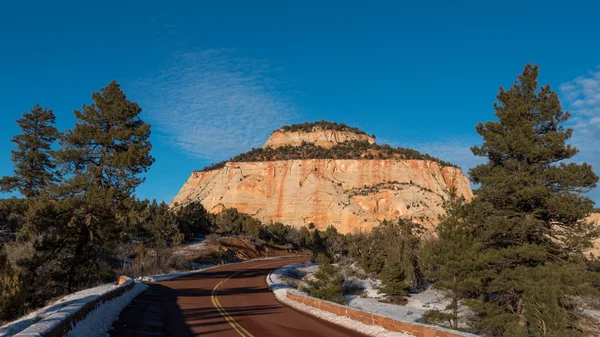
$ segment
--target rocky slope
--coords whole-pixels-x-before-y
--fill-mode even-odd
[[[469,182],[459,168],[447,166],[442,162],[434,160],[419,160],[396,157],[381,159],[367,159],[359,156],[355,159],[297,159],[244,162],[229,162],[214,169],[194,172],[173,201],[172,206],[177,207],[198,200],[211,212],[218,213],[223,209],[232,207],[266,222],[279,222],[296,226],[303,226],[313,223],[321,229],[333,224],[340,232],[346,233],[369,230],[383,220],[399,217],[410,218],[430,229],[437,224],[439,215],[443,212],[442,204],[452,187],[469,201],[473,197]],[[335,130],[303,124],[303,129],[280,129],[272,134],[264,147],[274,147],[287,145],[298,146],[304,142],[336,150],[336,145],[348,141],[367,141],[373,144],[374,138],[337,124]]]

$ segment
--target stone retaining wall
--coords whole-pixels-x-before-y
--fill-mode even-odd
[[[359,321],[365,324],[380,326],[390,331],[408,333],[416,337],[455,337],[476,336],[472,334],[449,331],[441,328],[438,329],[431,327],[414,323],[402,322],[385,317],[353,309],[314,298],[300,295],[287,290],[286,297],[289,299],[302,304],[332,313],[339,316],[344,316],[353,320]]]

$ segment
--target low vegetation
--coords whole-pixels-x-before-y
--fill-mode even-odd
[[[317,130],[325,130],[340,131],[353,132],[351,133],[366,135],[366,133],[358,128],[352,127],[342,123],[331,122],[322,120],[322,121],[311,122],[307,122],[299,124],[294,124],[286,126],[281,127],[278,131],[289,132],[309,132]],[[374,134],[372,137],[375,138]]]
[[[344,278],[331,263],[330,258],[323,254],[320,254],[316,260],[319,264],[319,268],[315,274],[313,279],[308,282],[310,295],[329,301],[341,304],[346,304],[347,302],[343,296],[344,292],[343,286]]]
[[[426,160],[436,162],[443,166],[457,167],[457,166],[434,157],[427,154],[422,154],[416,150],[386,145],[372,144],[367,141],[362,141],[355,140],[344,142],[330,148],[321,147],[314,144],[304,142],[299,146],[288,145],[275,148],[270,147],[262,148],[255,148],[248,152],[240,154],[230,159],[206,167],[200,171],[208,171],[223,168],[227,162],[263,162],[283,160],[326,159],[385,159]]]

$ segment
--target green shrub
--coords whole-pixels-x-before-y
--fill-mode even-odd
[[[28,285],[30,278],[25,275],[25,273],[17,270],[10,265],[5,256],[0,256],[0,322],[13,320],[26,312],[27,308],[27,300],[29,297]]]
[[[321,147],[314,144],[305,142],[298,146],[287,145],[275,148],[270,147],[262,148],[254,148],[248,152],[240,154],[230,159],[204,167],[201,171],[208,171],[223,168],[227,162],[263,162],[283,160],[324,159],[374,159],[372,152],[378,153],[378,159],[403,159],[428,160],[437,162],[443,166],[457,167],[457,166],[426,154],[422,154],[416,150],[403,148],[399,147],[395,148],[389,145],[380,145],[366,141],[353,140],[340,143],[330,148]]]
[[[429,324],[442,326],[447,327],[452,327],[453,314],[443,312],[436,309],[434,309],[425,312],[420,320],[421,322]]]
[[[358,128],[352,127],[342,123],[332,122],[321,120],[322,121],[311,122],[307,122],[300,124],[294,124],[287,126],[282,127],[276,131],[291,132],[295,132],[299,131],[306,132],[310,132],[314,129],[326,130],[341,131],[346,131],[358,134],[366,135],[366,133]]]
[[[347,304],[347,300],[343,297],[344,291],[343,286],[344,278],[331,263],[328,257],[324,254],[320,254],[317,259],[319,263],[319,269],[314,275],[315,279],[308,281],[310,295],[321,299],[342,304]]]
[[[379,275],[379,278],[382,283],[378,290],[386,294],[386,299],[392,303],[396,303],[400,302],[405,299],[408,292],[409,286],[405,281],[405,275],[402,269],[399,264],[395,263],[389,263],[391,264],[386,264]]]

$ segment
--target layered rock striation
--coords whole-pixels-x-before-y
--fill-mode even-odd
[[[288,145],[297,146],[301,145],[303,143],[312,143],[318,146],[329,148],[341,143],[348,141],[365,141],[371,144],[375,143],[375,139],[369,136],[346,131],[326,130],[321,130],[318,128],[309,132],[297,131],[290,132],[286,131],[278,130],[272,133],[263,147],[271,147],[275,148]]]
[[[409,218],[430,228],[437,224],[438,216],[443,213],[442,205],[451,187],[455,187],[458,193],[470,201],[472,194],[468,181],[459,168],[441,166],[438,162],[422,160],[371,160],[365,159],[345,160],[321,159],[287,160],[267,162],[229,162],[222,169],[194,172],[185,184],[173,202],[176,206],[199,200],[210,212],[217,213],[223,209],[232,207],[266,222],[280,222],[298,227],[313,223],[321,229],[333,224],[341,233],[368,231],[382,220],[400,217]]]
[[[469,182],[460,169],[450,164],[412,150],[377,145],[374,138],[359,130],[343,124],[323,122],[286,126],[272,133],[263,148],[236,156],[237,160],[219,163],[193,173],[172,202],[172,207],[179,207],[198,200],[212,213],[217,213],[226,208],[236,208],[265,222],[279,222],[299,227],[312,223],[322,230],[331,224],[343,233],[367,231],[385,219],[408,218],[431,229],[437,224],[439,215],[443,213],[443,203],[452,187],[469,202],[473,196]]]

